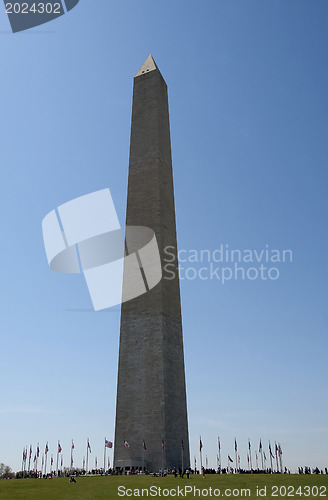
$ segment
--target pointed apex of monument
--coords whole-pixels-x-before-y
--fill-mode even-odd
[[[136,77],[141,76],[141,75],[154,70],[158,69],[158,68],[151,54],[150,54],[144,63],[135,76]]]

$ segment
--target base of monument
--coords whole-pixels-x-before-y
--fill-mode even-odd
[[[143,464],[141,460],[132,460],[128,459],[126,460],[116,460],[115,462],[114,469],[117,470],[122,470],[127,472],[136,471],[145,471],[147,468],[147,464],[145,461]]]

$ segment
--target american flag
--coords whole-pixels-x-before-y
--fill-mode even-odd
[[[235,452],[237,452],[237,442],[235,437]]]
[[[162,448],[163,452],[165,448],[165,444],[163,438],[162,440]]]
[[[47,454],[49,450],[48,445],[48,444],[47,442],[45,449],[45,454]]]
[[[72,441],[72,449],[76,448],[75,447],[73,440]]]
[[[112,448],[113,444],[111,441],[105,440],[105,447],[108,448]]]
[[[203,447],[202,441],[200,437],[200,453]]]
[[[184,444],[182,439],[181,442],[181,450],[184,451]]]
[[[143,450],[146,451],[147,449],[145,441],[143,441]]]
[[[250,440],[248,440],[248,444],[249,450],[251,449],[251,445]]]
[[[62,449],[62,448],[59,442],[58,443],[58,453],[61,453]]]
[[[87,448],[90,452],[91,454],[91,448],[90,443],[88,438],[87,444]]]
[[[229,454],[228,457],[229,462],[233,462],[233,461],[230,456]]]
[[[53,456],[51,454],[51,465],[53,465]]]
[[[39,448],[39,444],[38,443],[37,450],[37,457],[39,457],[39,450],[40,452]]]
[[[261,439],[260,438],[259,451],[261,454],[262,446]]]
[[[218,450],[220,451],[221,450],[220,439],[219,437],[218,439]]]
[[[129,443],[125,440],[124,441],[124,447],[129,448],[130,447]]]
[[[270,455],[272,458],[276,458],[275,457],[272,452],[271,445],[269,442],[269,449]]]

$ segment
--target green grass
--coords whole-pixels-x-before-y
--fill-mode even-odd
[[[171,477],[163,478],[155,478],[148,476],[130,476],[124,477],[120,476],[106,477],[77,477],[77,484],[70,484],[68,478],[55,478],[50,480],[40,479],[8,480],[0,480],[0,499],[7,500],[89,500],[97,500],[137,498],[173,498],[175,495],[162,496],[141,496],[141,489],[155,486],[164,489],[176,489],[180,487],[189,486],[199,488],[200,490],[212,488],[212,497],[201,492],[200,496],[190,493],[185,496],[178,496],[174,498],[219,498],[213,494],[214,489],[220,489],[221,493],[220,498],[229,496],[224,494],[226,489],[237,490],[235,495],[230,498],[243,498],[258,499],[262,497],[257,494],[257,488],[267,488],[267,495],[261,498],[294,498],[299,499],[328,498],[328,475],[255,475],[209,475],[204,478],[197,476],[191,476],[189,480]],[[118,492],[119,485],[131,489],[139,489],[140,496],[123,495],[119,497]],[[281,494],[277,493],[277,496],[272,496],[273,486],[289,488],[289,497],[281,488]],[[251,495],[240,494],[240,489],[250,489]],[[296,493],[300,486],[302,495]],[[318,494],[313,487],[319,487]],[[310,491],[304,487],[310,487]],[[320,486],[322,490],[320,496]]]

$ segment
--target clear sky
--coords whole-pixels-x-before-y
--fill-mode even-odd
[[[77,7],[61,18],[27,32],[12,34],[3,6],[0,11],[1,103],[1,185],[2,273],[0,351],[0,460],[19,470],[23,446],[49,443],[50,453],[55,453],[57,440],[61,440],[65,465],[69,465],[69,445],[74,437],[76,465],[81,465],[88,436],[92,445],[91,465],[96,455],[101,463],[104,436],[113,441],[120,313],[119,308],[94,313],[83,275],[60,275],[49,270],[43,246],[41,221],[50,210],[74,198],[109,186],[122,226],[125,215],[133,77],[151,51],[168,85],[179,249],[213,251],[228,244],[231,249],[291,249],[294,261],[269,265],[280,269],[278,280],[253,280],[183,279],[181,285],[191,457],[198,456],[200,433],[209,465],[216,466],[217,436],[221,437],[223,460],[234,455],[234,436],[238,443],[242,466],[246,466],[247,439],[251,439],[254,454],[261,438],[267,452],[268,440],[281,442],[284,465],[295,471],[297,465],[328,467],[327,328],[327,164],[328,135],[327,108],[328,5],[326,0],[206,0],[202,2],[191,0],[81,0]]]

